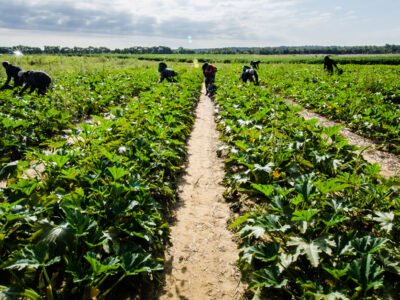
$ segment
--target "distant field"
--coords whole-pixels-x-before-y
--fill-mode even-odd
[[[156,68],[157,62],[145,61],[140,61],[135,57],[122,57],[115,55],[77,56],[59,55],[46,55],[38,54],[36,55],[26,55],[17,57],[12,55],[4,55],[0,56],[0,61],[7,61],[20,67],[24,70],[43,70],[51,75],[55,75],[65,73],[73,73],[77,72],[81,73],[96,72],[108,70],[115,70],[133,68]],[[5,77],[5,71],[2,66],[0,69],[0,75]]]
[[[179,63],[196,63],[196,61],[200,64],[206,61],[216,63],[244,63],[248,64],[252,60],[260,60],[263,64],[286,63],[297,64],[301,63],[310,64],[323,64],[323,55],[244,55],[220,54],[216,55],[206,54],[122,54],[70,55],[40,55],[28,55],[17,57],[10,55],[4,55],[0,56],[0,61],[8,61],[19,66],[24,70],[42,70],[54,75],[56,74],[77,72],[82,73],[133,68],[156,68],[159,61]],[[359,64],[370,65],[374,64],[393,65],[400,65],[400,55],[389,55],[371,56],[367,55],[351,56],[347,55],[339,56],[330,56],[341,64]],[[4,68],[0,68],[0,76],[5,76]]]
[[[187,62],[193,63],[197,59],[198,62],[203,62],[207,61],[219,63],[247,63],[253,60],[259,60],[263,63],[307,63],[311,64],[322,63],[323,55],[252,55],[214,54],[216,55],[208,54],[156,54],[144,54],[142,55],[126,55],[126,57],[134,57],[140,60],[170,61]],[[343,64],[377,64],[400,65],[400,55],[381,55],[377,56],[361,55],[347,55],[339,56],[331,55],[332,58]]]

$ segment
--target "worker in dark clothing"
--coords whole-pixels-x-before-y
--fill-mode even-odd
[[[206,86],[215,82],[215,74],[218,70],[214,65],[207,62],[205,62],[202,66],[203,75],[205,76],[205,82]]]
[[[207,62],[205,62],[202,66],[202,68],[203,74],[205,78],[206,94],[206,95],[210,95],[212,96],[215,92],[217,88],[214,83],[215,81],[215,74],[218,70],[214,65]]]
[[[251,65],[253,69],[258,69],[260,62],[261,61],[251,61],[250,64]]]
[[[249,80],[254,83],[256,84],[254,85],[259,85],[258,76],[257,72],[255,70],[248,66],[243,66],[243,70],[241,75],[240,78],[243,82],[247,82]]]
[[[51,77],[46,73],[41,71],[30,71],[32,70],[24,72],[20,71],[18,75],[21,81],[25,83],[24,88],[20,91],[19,95],[23,95],[22,94],[27,88],[31,88],[30,89],[29,93],[31,93],[36,89],[38,89],[38,94],[42,95],[46,95],[47,89],[50,85],[52,81]]]
[[[7,79],[5,83],[0,89],[1,90],[8,89],[12,89],[14,88],[22,85],[22,81],[20,79],[18,75],[18,72],[23,71],[17,66],[13,65],[7,61],[6,61],[2,63],[2,64],[6,71],[7,77]],[[14,82],[14,84],[13,86],[9,85],[9,83],[11,80],[12,78]]]
[[[333,74],[333,65],[336,69],[340,70],[339,69],[337,66],[336,62],[329,57],[330,56],[325,56],[324,59],[324,69],[326,69],[327,70],[329,74]]]
[[[175,71],[169,68],[166,67],[168,66],[164,63],[162,62],[160,63],[159,64],[158,71],[160,74],[160,78],[159,83],[160,83],[165,79],[170,82],[173,81],[175,81],[175,78],[173,78],[179,74]]]

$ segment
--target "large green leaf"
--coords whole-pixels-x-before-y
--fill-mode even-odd
[[[266,173],[269,174],[272,172],[272,168],[274,165],[271,161],[270,163],[266,164],[268,165],[262,166],[258,164],[255,164],[254,167],[254,171],[261,171]]]
[[[22,298],[23,297],[30,300],[42,300],[43,298],[35,291],[31,289],[22,289],[18,287],[14,286],[8,287],[4,286],[0,286],[0,300],[18,300]]]
[[[65,205],[62,205],[61,208],[62,210],[65,214],[68,225],[72,229],[71,232],[78,237],[88,235],[90,229],[96,226],[96,222],[88,215],[81,213],[78,209],[69,207]]]
[[[394,224],[393,225],[395,215],[394,214],[393,212],[375,212],[376,217],[371,218],[375,221],[378,222],[379,222],[380,228],[384,230],[389,233],[392,229]]]
[[[273,261],[277,259],[279,253],[280,245],[280,244],[275,242],[273,243],[263,243],[254,248],[255,258],[264,262],[266,262]]]
[[[114,167],[109,167],[108,170],[112,176],[115,181],[116,181],[126,175],[129,174],[129,171],[125,170],[125,169],[113,166]]]
[[[347,265],[343,268],[339,268],[339,266],[336,266],[336,268],[330,267],[332,266],[323,265],[323,269],[326,271],[333,277],[337,280],[339,280],[344,276],[346,276],[349,268],[349,265]]]
[[[324,224],[328,227],[331,227],[335,225],[343,222],[349,219],[348,217],[335,214],[331,216],[330,217],[330,218],[326,220],[322,220]]]
[[[287,279],[281,280],[279,279],[280,275],[280,272],[278,267],[277,266],[273,266],[268,268],[264,268],[258,271],[254,272],[255,277],[252,280],[252,284],[250,288],[253,289],[259,287],[269,287],[280,288],[286,285],[288,281]]]
[[[301,221],[310,222],[313,217],[320,212],[316,209],[309,209],[307,210],[297,210],[293,212],[293,216],[291,220],[294,221]]]
[[[141,253],[127,253],[122,254],[120,257],[121,262],[121,266],[124,270],[127,275],[134,275],[142,272],[146,272],[150,273],[154,271],[158,271],[163,269],[163,267],[159,262],[154,261],[151,254]]]
[[[119,259],[115,257],[108,257],[101,261],[97,258],[97,254],[93,252],[87,252],[87,253],[84,257],[89,263],[90,264],[90,268],[88,274],[88,279],[92,280],[92,281],[102,274],[113,275],[117,273],[117,270],[120,266]]]
[[[28,246],[22,251],[17,253],[14,257],[10,262],[6,263],[4,267],[7,269],[16,269],[21,270],[27,268],[31,268],[36,269],[40,267],[44,267],[49,266],[58,262],[62,259],[59,255],[49,260],[48,249],[49,251],[49,245],[42,241],[32,246]]]
[[[291,237],[287,244],[289,246],[295,246],[296,248],[296,254],[298,255],[302,255],[302,254],[306,255],[306,256],[310,262],[314,267],[318,267],[319,263],[319,255],[322,251],[317,245],[312,242],[314,241],[308,242],[299,237]]]
[[[367,235],[363,237],[352,240],[351,244],[354,249],[358,252],[362,254],[370,254],[375,252],[378,251],[383,248],[384,244],[389,240],[385,238],[378,238]]]
[[[339,133],[341,129],[341,125],[333,125],[335,126],[323,127],[322,132],[324,134],[329,138],[333,136],[338,134]]]
[[[238,233],[240,234],[242,238],[249,238],[253,237],[257,238],[261,238],[264,236],[265,232],[265,228],[260,226],[245,225]]]
[[[28,196],[30,196],[33,191],[34,191],[38,184],[39,183],[35,180],[20,179],[17,183],[12,184],[11,187],[12,188],[16,190],[19,190]]]
[[[32,239],[45,242],[45,243],[58,245],[59,243],[63,243],[68,246],[68,243],[72,237],[72,233],[69,227],[67,221],[60,224],[53,224],[47,220],[43,220],[37,223],[37,231],[32,235]]]
[[[317,191],[313,181],[313,176],[309,175],[311,176],[302,176],[298,179],[296,184],[295,187],[296,192],[300,193],[303,197],[306,202],[310,200],[312,197],[316,195]]]
[[[257,184],[251,183],[252,187],[256,189],[262,193],[267,197],[269,198],[274,190],[274,186],[273,185],[269,185]]]
[[[322,194],[326,194],[328,193],[341,191],[352,186],[351,184],[340,183],[336,178],[335,178],[324,181],[319,181],[315,183],[315,185]]]
[[[70,160],[70,156],[66,156],[54,154],[52,155],[48,155],[48,160],[53,162],[56,163],[59,168],[63,168],[64,165]]]
[[[351,279],[358,284],[357,290],[362,290],[360,291],[366,292],[372,288],[377,289],[383,285],[383,277],[382,270],[378,264],[374,261],[371,254],[367,254],[361,258],[356,260],[351,263],[350,268],[348,274]]]
[[[351,299],[349,298],[343,294],[339,292],[331,292],[328,294],[322,294],[318,293],[314,294],[315,300],[347,300]]]
[[[383,266],[384,270],[396,274],[400,276],[400,253],[396,252],[398,251],[394,249],[387,250],[389,249],[385,249],[381,251],[377,257],[377,260],[379,260]]]
[[[319,255],[322,251],[330,255],[332,251],[331,248],[336,246],[335,242],[329,237],[325,236],[314,240],[309,242],[299,237],[291,237],[287,244],[289,246],[296,246],[296,255],[300,255],[304,254],[310,262],[314,267],[318,267],[319,263]]]

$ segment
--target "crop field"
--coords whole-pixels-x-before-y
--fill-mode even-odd
[[[25,69],[40,69],[52,75],[54,83],[47,96],[28,95],[16,96],[11,90],[0,91],[0,182],[4,183],[0,191],[0,299],[118,299],[128,289],[130,295],[145,295],[149,287],[160,289],[164,267],[164,252],[169,240],[169,216],[177,199],[178,179],[185,162],[187,141],[196,118],[195,109],[201,93],[203,74],[193,63],[181,63],[187,56],[173,59],[167,64],[179,72],[178,81],[158,83],[157,61],[115,56],[66,57],[60,56],[26,56],[9,60]],[[214,97],[215,118],[223,145],[216,152],[225,162],[224,197],[231,207],[232,216],[228,226],[236,234],[240,253],[236,263],[249,290],[248,299],[396,299],[400,293],[400,179],[381,177],[379,164],[369,164],[346,139],[339,134],[340,127],[319,127],[316,120],[306,121],[299,116],[299,108],[287,105],[284,98],[292,99],[306,108],[338,121],[358,134],[379,142],[382,150],[400,155],[400,67],[391,65],[342,65],[343,75],[326,75],[321,64],[299,63],[260,64],[259,75],[261,86],[239,82],[242,64],[236,63],[217,64],[216,84],[218,89]],[[2,70],[0,81],[6,81]],[[255,57],[242,57],[248,61]]]
[[[399,210],[400,200],[398,188],[399,182],[392,179],[384,179],[379,176],[379,166],[369,164],[353,151],[358,147],[349,145],[347,140],[338,135],[339,127],[322,128],[315,125],[317,120],[304,121],[295,114],[298,108],[288,107],[282,98],[276,97],[267,90],[243,85],[238,86],[232,72],[224,72],[219,79],[219,90],[216,99],[218,115],[217,119],[226,145],[219,150],[226,158],[226,198],[232,201],[232,208],[241,215],[230,225],[241,238],[239,265],[257,297],[268,299],[308,298],[313,299],[348,299],[375,298],[394,299],[399,293]],[[295,80],[290,80],[290,75],[275,78],[273,74],[286,71],[283,65],[274,70],[261,70],[263,81],[272,88],[296,86],[297,91],[301,90]],[[310,66],[297,67],[294,75],[308,73]],[[379,68],[383,74],[394,72],[389,69]],[[339,81],[339,77],[332,77],[331,82]],[[387,113],[393,114],[395,109],[390,109]],[[346,92],[342,87],[337,93]],[[313,71],[323,77],[321,71]],[[386,86],[394,86],[389,81]],[[331,85],[323,83],[324,88]]]
[[[184,62],[191,63],[195,60],[202,62],[208,61],[218,63],[248,63],[252,60],[258,60],[265,64],[288,63],[303,64],[301,63],[314,64],[320,64],[323,60],[323,55],[274,55],[228,54],[227,55],[223,54],[129,54],[125,55],[118,55],[119,57],[128,58],[136,58],[140,60],[165,61]],[[345,64],[350,64],[373,65],[377,64],[396,65],[400,65],[400,55],[388,55],[366,56],[354,56],[338,55],[333,58],[340,63]]]
[[[193,109],[200,93],[201,79],[198,72],[182,70],[179,83],[155,85],[159,75],[153,70],[137,68],[123,71],[98,72],[88,75],[68,74],[56,78],[56,85],[48,95],[40,98],[33,96],[13,97],[9,91],[2,92],[1,120],[2,178],[7,178],[7,187],[0,191],[0,254],[1,260],[0,283],[2,297],[23,296],[33,299],[70,299],[84,296],[105,298],[125,277],[135,277],[136,292],[140,292],[143,283],[157,278],[157,271],[162,269],[162,249],[168,234],[164,211],[173,200],[177,176],[185,156],[185,141],[194,119]],[[73,120],[90,115],[93,120],[71,125]],[[43,171],[32,174],[26,170],[37,170],[40,165]],[[102,112],[107,112],[109,117],[103,118]]]
[[[396,66],[370,66],[348,65],[342,66],[344,73],[340,75],[329,76],[322,70],[321,66],[309,65],[286,65],[278,66],[266,66],[260,72],[260,76],[263,80],[264,86],[269,88],[272,92],[281,94],[286,97],[291,98],[300,103],[306,108],[313,110],[333,120],[339,120],[356,133],[382,143],[382,149],[399,154],[400,150],[400,68]]]

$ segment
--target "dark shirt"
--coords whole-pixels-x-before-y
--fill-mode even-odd
[[[20,69],[19,67],[14,65],[10,65],[7,69],[6,67],[7,80],[5,84],[5,85],[9,84],[10,81],[13,77],[14,81],[14,87],[18,86],[22,84],[18,75],[18,72],[21,71],[21,67]]]
[[[203,71],[205,77],[213,76],[213,75],[215,76],[216,71],[217,73],[217,68],[212,64],[208,64],[207,68]]]
[[[169,68],[166,68],[161,71],[160,70],[161,79],[160,77],[160,82],[161,82],[165,79],[169,80],[170,78],[178,75],[179,74],[175,71]]]
[[[329,58],[330,57],[325,57],[324,60],[324,69],[326,69],[331,72],[332,70],[333,72],[333,66],[335,66],[337,68],[336,62]]]
[[[27,75],[26,80],[27,84],[32,87],[37,88],[46,88],[50,85],[51,81],[51,77],[46,73],[41,71],[32,71]]]
[[[46,94],[47,89],[50,85],[52,80],[50,76],[46,73],[41,71],[26,71],[22,77],[23,79],[26,83],[24,87],[22,89],[19,94],[22,95],[23,92],[28,88],[30,88],[30,93],[31,93],[36,89],[38,89],[38,93],[43,95]]]
[[[258,76],[257,72],[253,69],[245,66],[241,75],[241,80],[242,78],[243,82],[247,82],[248,80],[253,81],[255,81],[258,86]]]

